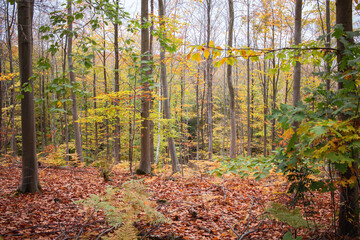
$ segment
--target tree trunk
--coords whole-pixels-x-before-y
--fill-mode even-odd
[[[251,107],[250,87],[250,58],[247,58],[246,65],[247,63],[247,83],[246,81],[247,87],[247,155],[250,156],[251,156],[251,112],[250,105]],[[251,1],[247,0],[247,47],[250,47],[250,2]]]
[[[0,157],[3,153],[3,148],[7,148],[6,147],[4,139],[6,138],[5,133],[3,127],[3,91],[4,93],[3,86],[3,81],[0,81]],[[3,73],[2,70],[3,54],[2,50],[2,46],[0,46],[0,77],[1,77]]]
[[[96,72],[94,68],[93,73],[93,94],[94,102],[93,104],[94,112],[96,112],[97,106],[97,102],[96,95],[97,97],[96,90],[96,79],[97,81]],[[98,145],[99,147],[98,140],[98,123],[99,122],[95,121],[95,142],[95,158],[93,159],[97,160],[98,158]],[[93,65],[96,66],[96,60],[95,53],[94,51]]]
[[[301,83],[301,64],[298,60],[294,68],[293,83],[293,106],[297,106],[298,103],[301,99],[300,91]],[[302,0],[296,0],[295,13],[295,23],[294,40],[294,44],[297,45],[301,43],[301,31],[302,11]]]
[[[149,84],[151,77],[148,69],[149,53],[149,28],[144,26],[148,20],[148,0],[141,0],[141,26],[142,24],[141,33],[141,60],[142,62],[140,71],[141,71],[142,88],[141,91],[141,119],[142,117],[141,126],[141,155],[140,164],[139,168],[137,172],[141,174],[147,174],[151,172],[151,161],[153,153],[151,150],[151,122],[149,118],[150,114],[151,100],[152,100],[150,88],[149,89],[150,84]]]
[[[106,37],[105,26],[104,24],[103,31],[103,55],[102,53],[103,61],[103,67],[104,85],[104,93],[107,94],[108,94],[107,78],[106,61]],[[109,119],[107,118],[105,118],[105,127],[106,137],[105,135],[106,141],[106,161],[109,161],[110,159],[110,142],[109,123]],[[109,107],[108,106],[108,102],[106,100],[105,104],[105,108]]]
[[[213,149],[213,120],[212,113],[213,115],[213,110],[212,83],[212,76],[213,78],[212,69],[212,59],[210,56],[206,61],[206,71],[207,89],[208,87],[207,96],[207,111],[208,117],[207,115],[208,129],[208,160],[212,161]],[[206,10],[207,18],[207,40],[206,42],[208,48],[210,44],[211,26],[211,10],[212,0],[206,0],[206,6],[207,12]]]
[[[199,158],[199,152],[200,134],[200,128],[199,105],[199,100],[200,102],[199,93],[200,75],[200,64],[198,64],[198,69],[196,79],[196,142],[196,159],[198,162]]]
[[[11,80],[12,89],[10,99],[10,105],[12,106],[10,118],[11,120],[11,130],[10,147],[11,155],[15,157],[17,155],[16,140],[15,135],[16,137],[15,128],[15,113],[16,109],[15,94],[15,79],[14,76]],[[12,29],[14,23],[15,13],[15,8],[13,5],[13,11],[12,16],[10,21],[9,16],[9,7],[10,3],[8,1],[6,4],[6,22],[5,20],[6,28],[6,38],[8,51],[9,61],[9,67],[10,73],[14,73],[13,66],[12,45],[11,39],[12,33],[11,29]]]
[[[21,100],[22,138],[22,180],[19,188],[19,192],[24,193],[33,193],[41,191],[41,189],[38,174],[38,165],[36,153],[36,135],[35,122],[34,99],[34,95],[32,85],[32,50],[33,46],[32,41],[32,24],[34,1],[30,0],[18,0],[18,32],[19,54],[20,77],[22,89],[21,93],[23,97]]]
[[[115,61],[115,75],[114,80],[115,88],[115,92],[119,92],[119,54],[118,33],[118,24],[117,22],[119,7],[118,8],[119,0],[116,0],[116,4],[117,16],[116,20],[114,24],[114,35],[115,33],[114,40]],[[115,134],[114,139],[115,137],[114,146],[114,154],[115,162],[120,162],[121,160],[120,147],[120,121],[118,117],[116,117],[115,130]],[[116,105],[118,105],[117,102]]]
[[[76,94],[73,88],[76,86],[74,69],[73,66],[72,55],[72,51],[73,23],[71,19],[72,18],[68,18],[68,51],[67,55],[68,61],[69,74],[70,78],[70,83],[73,87],[71,90],[72,107],[73,123],[74,132],[75,138],[75,147],[77,155],[78,160],[83,163],[82,142],[78,120],[78,116],[77,99]],[[68,0],[67,2],[68,6],[67,5],[68,11],[68,17],[72,16],[72,0]]]
[[[345,173],[340,173],[341,182],[345,184],[340,184],[340,198],[339,221],[339,234],[343,236],[358,237],[359,235],[359,187],[358,183],[352,184],[349,183],[353,178],[358,179],[359,174],[357,161],[356,160],[348,167]],[[343,27],[345,32],[353,32],[352,19],[352,0],[336,0],[336,24],[341,24]],[[342,42],[338,40],[337,43],[337,59],[340,72],[345,72],[350,69],[348,66],[340,67],[340,64],[343,60],[345,47]],[[339,90],[344,89],[344,83],[339,81],[338,86]],[[346,120],[348,116],[342,114],[338,117],[342,121]],[[348,41],[353,44],[354,40],[350,36],[345,36]],[[359,158],[358,154],[353,151],[352,156],[355,159]],[[347,81],[354,81],[353,78]]]
[[[161,69],[160,76],[163,94],[163,102],[165,119],[171,119],[170,104],[168,90],[168,85],[166,75],[166,71],[165,58],[166,52],[165,47],[162,43],[161,45],[160,58],[160,65]],[[177,156],[175,144],[173,137],[168,137],[167,142],[168,140],[168,145],[170,153],[172,164],[172,169],[173,173],[180,171],[179,162]],[[165,11],[164,7],[163,0],[159,0],[159,13],[161,21],[160,24],[162,30],[163,28],[162,36],[160,37],[164,38],[166,37],[165,30]]]
[[[331,35],[330,37],[331,27],[330,10],[330,0],[326,0],[326,37],[325,47],[328,48],[330,48],[331,44]],[[329,91],[331,87],[330,79],[329,76],[326,76],[326,90],[328,90]],[[325,70],[328,74],[329,73],[331,69],[330,68],[330,63],[328,62],[324,63],[326,64]]]
[[[229,89],[230,101],[230,124],[231,128],[230,149],[230,158],[235,158],[236,156],[236,126],[235,105],[235,95],[233,86],[232,81],[232,67],[229,63],[227,66],[227,84]],[[233,37],[234,15],[234,11],[233,0],[228,0],[229,10],[229,22],[228,41],[228,45],[231,49],[233,42]]]

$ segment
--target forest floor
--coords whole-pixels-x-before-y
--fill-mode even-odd
[[[236,176],[227,176],[221,178],[198,172],[197,167],[185,168],[183,177],[180,173],[170,176],[171,170],[166,167],[156,171],[154,176],[134,176],[138,179],[143,178],[158,211],[165,215],[170,223],[158,224],[151,226],[145,223],[135,223],[140,232],[141,239],[282,239],[284,234],[291,229],[288,225],[265,217],[267,208],[272,201],[287,203],[291,196],[284,193],[287,184],[280,176],[276,176],[257,181],[250,178],[242,179]],[[96,239],[101,234],[111,229],[103,212],[89,211],[73,201],[87,198],[92,194],[103,194],[106,185],[120,186],[126,181],[132,177],[122,164],[114,167],[111,181],[105,182],[98,170],[92,167],[83,168],[69,167],[39,167],[39,176],[43,192],[39,194],[16,194],[21,178],[21,164],[12,164],[8,166],[0,166],[0,239]],[[311,227],[297,230],[297,235],[307,239],[339,239],[333,236],[331,204],[329,193],[316,193],[311,197],[312,203],[309,207],[301,207],[304,216],[306,210]]]

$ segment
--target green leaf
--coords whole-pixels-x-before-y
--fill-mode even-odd
[[[283,240],[293,240],[292,235],[290,231],[289,231],[283,236]]]

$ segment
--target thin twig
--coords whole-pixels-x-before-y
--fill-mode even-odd
[[[225,222],[236,235],[240,238],[241,237],[234,229],[226,220],[221,210],[221,213],[222,217]]]
[[[244,229],[243,233],[248,231],[250,223],[251,215],[252,215],[252,211],[254,203],[254,198],[251,198],[251,202],[252,200],[251,205],[251,206],[249,211],[247,224],[245,230]]]
[[[98,240],[105,234],[111,231],[116,227],[114,226],[106,230],[99,234],[97,238],[95,239]]]
[[[147,231],[141,239],[142,240],[146,238],[153,230],[159,226],[160,226],[160,223],[157,224],[152,226],[149,231]]]
[[[254,232],[258,231],[258,230],[262,224],[264,220],[262,220],[257,226],[256,228],[252,230],[242,234],[241,237],[238,238],[238,240],[241,240],[246,236]]]
[[[89,222],[92,218],[96,210],[96,208],[95,208],[88,219],[82,226],[75,239],[78,240],[82,233],[84,229],[84,228]]]

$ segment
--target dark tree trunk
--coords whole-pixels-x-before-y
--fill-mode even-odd
[[[141,23],[143,27],[141,29],[141,62],[142,60],[141,73],[142,84],[141,95],[141,119],[142,117],[141,126],[141,158],[138,173],[146,173],[146,174],[151,172],[151,161],[153,153],[151,150],[151,122],[149,118],[150,114],[151,100],[152,100],[151,93],[149,86],[150,86],[149,82],[151,78],[149,70],[147,70],[148,66],[149,54],[149,29],[145,25],[148,20],[148,0],[141,0]]]
[[[22,90],[21,93],[23,97],[21,100],[22,138],[22,180],[19,188],[19,192],[24,193],[33,193],[41,191],[41,189],[38,174],[38,165],[36,153],[36,135],[35,122],[34,99],[33,91],[26,91]],[[20,77],[22,89],[28,89],[33,86],[31,78],[33,73],[32,70],[32,24],[34,1],[28,0],[18,0],[18,32],[19,54]]]
[[[359,237],[359,187],[358,183],[352,184],[349,183],[353,178],[358,179],[359,174],[357,162],[354,161],[347,169],[345,173],[340,173],[341,183],[345,183],[340,185],[340,198],[339,221],[339,234],[344,236]],[[352,0],[336,0],[336,23],[342,25],[345,32],[353,32],[352,19]],[[339,72],[346,72],[349,67],[345,65],[342,69],[339,64],[343,61],[344,52],[345,48],[342,42],[338,40],[337,43],[337,59],[339,66]],[[344,88],[344,83],[339,81],[338,86],[339,90]],[[339,118],[343,121],[349,118],[345,115],[341,114]],[[353,158],[357,159],[359,158],[358,154],[353,152]],[[353,39],[350,37],[346,37],[350,43],[354,43]],[[347,81],[354,81],[353,78]]]

